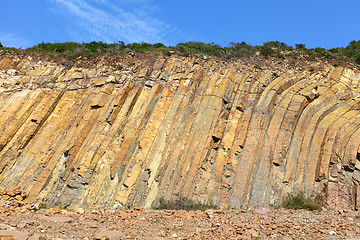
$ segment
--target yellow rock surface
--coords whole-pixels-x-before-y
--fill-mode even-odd
[[[211,58],[206,60],[189,57],[143,54],[138,56],[125,55],[105,61],[100,59],[94,67],[87,69],[77,66],[67,69],[54,62],[36,61],[31,58],[0,54],[0,189],[22,189],[27,202],[40,202],[46,200],[48,206],[65,205],[75,209],[100,208],[114,208],[122,206],[150,207],[161,199],[169,200],[184,197],[198,202],[215,204],[224,208],[237,208],[249,206],[277,206],[290,194],[303,192],[307,195],[325,194],[328,207],[357,209],[359,205],[360,161],[360,73],[350,67],[336,67],[321,61],[317,71],[307,71],[306,67],[314,63],[304,62],[301,70],[289,64],[263,59],[262,71],[246,60],[221,61]],[[121,70],[111,67],[122,65]]]

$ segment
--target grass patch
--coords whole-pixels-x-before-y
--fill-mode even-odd
[[[40,208],[38,209],[46,209],[47,208],[46,203],[46,199],[44,198],[42,198],[41,202],[40,202],[38,207]]]
[[[213,204],[207,204],[197,203],[189,199],[180,197],[181,198],[179,198],[175,200],[171,200],[167,201],[163,199],[160,199],[159,202],[152,207],[155,210],[169,209],[174,210],[184,210],[188,211],[193,210],[199,210],[204,211],[208,209],[217,209],[217,206]]]
[[[288,195],[288,197],[286,201],[282,204],[282,207],[289,209],[297,210],[302,209],[313,211],[314,210],[322,210],[322,207],[320,203],[318,202],[322,201],[323,198],[319,196],[316,196],[314,199],[310,198],[306,198],[303,193],[299,193],[299,194],[295,196],[292,195]]]

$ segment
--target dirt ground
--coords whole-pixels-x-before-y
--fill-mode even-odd
[[[101,210],[97,211],[85,211],[81,209],[76,212],[67,211],[57,208],[35,211],[1,211],[0,216],[0,239],[125,239],[260,239],[360,239],[360,216],[359,212],[330,210],[325,211],[283,210],[258,209],[250,210],[234,210],[224,211],[218,210],[196,211],[157,210],[141,209],[122,211]]]

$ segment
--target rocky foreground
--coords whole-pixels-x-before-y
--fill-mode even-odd
[[[0,213],[0,239],[27,239],[31,240],[40,239],[172,239],[360,239],[360,216],[357,212],[332,210],[312,212],[300,210],[295,211],[282,209],[276,210],[263,209],[245,210],[235,210],[223,211],[219,210],[195,211],[158,210],[140,209],[121,211],[100,210],[86,212],[80,208],[77,212],[70,212],[56,208],[36,211],[26,211],[22,213],[17,211]]]

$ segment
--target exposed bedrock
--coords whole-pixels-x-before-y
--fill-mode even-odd
[[[27,193],[27,202],[40,202],[45,200],[50,205],[61,204],[76,208],[115,208],[121,206],[150,207],[161,199],[169,200],[184,197],[197,202],[211,203],[223,208],[240,208],[250,206],[277,206],[289,195],[302,192],[309,196],[325,195],[327,207],[357,209],[360,204],[360,75],[358,71],[349,67],[335,67],[324,62],[305,62],[299,67],[264,59],[262,70],[249,60],[224,61],[220,60],[150,54],[135,55],[131,54],[112,59],[101,59],[92,67],[84,67],[79,64],[69,69],[50,61],[39,61],[29,57],[0,55],[0,187],[7,189],[19,188]]]

